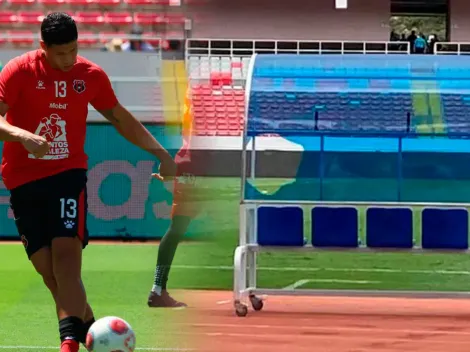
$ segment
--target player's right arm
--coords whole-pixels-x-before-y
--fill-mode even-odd
[[[7,122],[4,117],[8,110],[8,105],[5,103],[0,101],[0,141],[16,142],[20,142],[22,133],[23,130],[12,125]]]
[[[11,60],[0,72],[0,141],[15,142],[20,142],[30,153],[39,158],[45,155],[49,150],[49,145],[46,139],[42,137],[25,130],[12,125],[5,118],[10,106],[14,106],[17,102],[21,89],[23,74],[18,64],[15,60]]]

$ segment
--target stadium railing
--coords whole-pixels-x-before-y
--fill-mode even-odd
[[[470,43],[466,42],[436,42],[434,45],[434,54],[437,55],[470,55]]]
[[[220,39],[191,38],[186,41],[186,57],[191,56],[250,56],[254,54],[334,54],[410,54],[410,46],[408,42],[368,41],[323,41],[291,40],[254,40]]]

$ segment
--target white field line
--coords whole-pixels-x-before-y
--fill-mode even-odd
[[[283,290],[293,290],[302,286],[310,282],[323,283],[335,283],[356,284],[365,284],[363,285],[371,284],[375,284],[382,283],[379,281],[357,280],[351,280],[331,279],[303,279],[305,280],[300,280],[294,283],[283,288]]]
[[[307,279],[303,279],[305,280],[299,280],[290,285],[287,286],[282,289],[284,290],[293,290],[304,285],[309,282],[311,281]]]
[[[345,272],[382,273],[402,274],[406,274],[447,275],[457,275],[470,276],[470,271],[460,270],[404,270],[398,269],[364,268],[332,268],[324,267],[326,268],[292,267],[257,267],[258,272],[259,271],[288,272],[319,272],[323,271],[330,272]],[[209,266],[187,265],[173,265],[172,268],[179,269],[202,270],[211,270],[232,271],[234,270],[233,266]]]

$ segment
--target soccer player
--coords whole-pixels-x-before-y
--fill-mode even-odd
[[[89,103],[109,121],[125,139],[152,154],[160,161],[160,177],[164,179],[174,177],[176,167],[173,159],[138,120],[118,102],[107,75],[100,67],[77,54],[77,26],[73,19],[65,13],[51,13],[43,21],[41,27],[41,49],[29,52],[10,61],[0,73],[0,140],[4,142],[2,165],[2,175],[5,186],[10,190],[12,208],[17,228],[29,259],[51,293],[56,305],[61,343],[61,352],[78,352],[80,342],[84,343],[88,329],[94,321],[94,313],[89,305],[81,277],[82,253],[88,242],[88,233],[86,225],[87,205],[87,156],[84,151],[86,124]]]
[[[148,307],[163,308],[167,307],[171,308],[186,307],[186,304],[175,300],[168,294],[167,287],[167,283],[172,262],[176,252],[178,244],[185,234],[192,220],[197,216],[200,211],[200,207],[195,201],[195,192],[197,188],[195,174],[200,173],[202,167],[201,162],[195,163],[191,156],[191,138],[193,132],[192,106],[189,89],[185,99],[183,119],[183,145],[176,155],[175,160],[177,167],[176,179],[174,179],[173,202],[171,217],[171,222],[168,230],[162,239],[159,246],[157,263],[154,278],[154,283],[148,298]],[[157,174],[152,175],[161,180],[161,175]]]

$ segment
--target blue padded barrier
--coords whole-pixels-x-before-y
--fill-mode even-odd
[[[353,248],[358,246],[358,212],[356,208],[352,207],[316,207],[312,209],[312,245],[315,247],[346,247]]]
[[[302,246],[305,244],[304,237],[304,226],[303,209],[299,207],[285,206],[286,207],[260,206],[257,211],[257,243],[262,246]]]
[[[422,248],[431,249],[457,250],[468,249],[468,211],[464,209],[425,208],[422,213]]]
[[[411,209],[407,208],[391,208],[369,207],[366,212],[366,241],[367,247],[376,248],[397,248],[410,249],[414,246],[413,235],[413,213]]]

